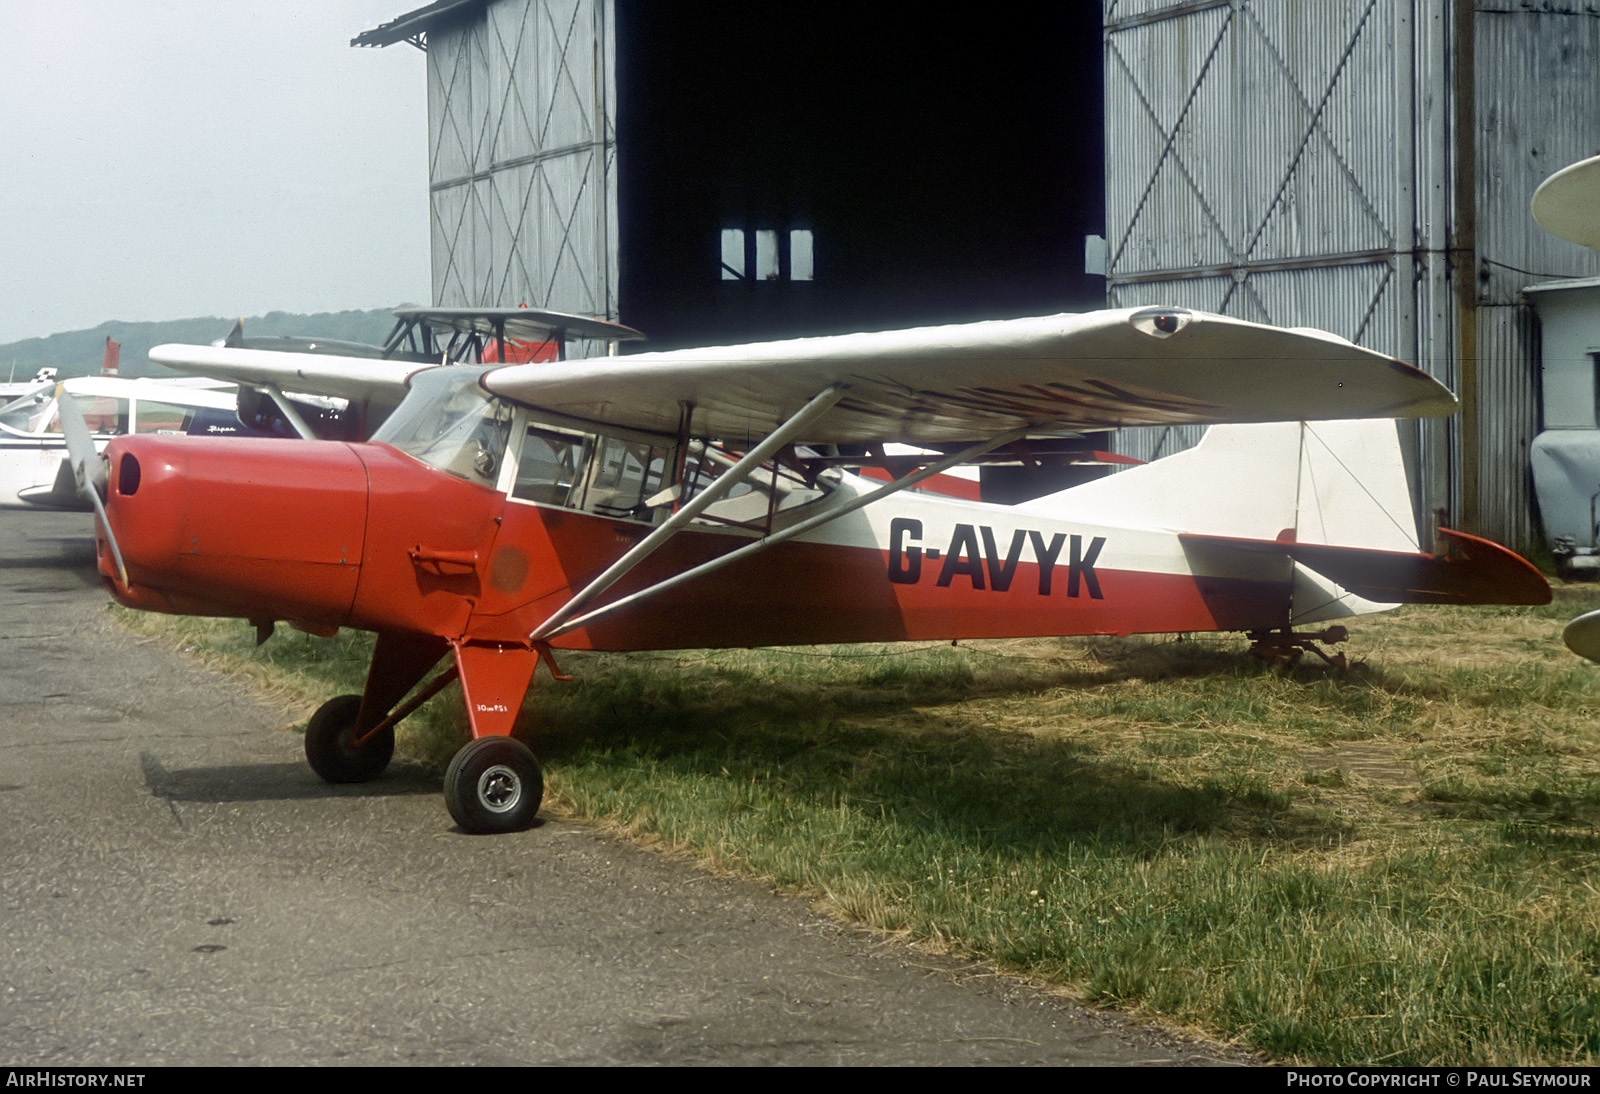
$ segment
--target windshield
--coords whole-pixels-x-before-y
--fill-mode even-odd
[[[483,485],[495,485],[510,433],[513,409],[490,396],[478,383],[483,370],[476,368],[441,367],[420,372],[411,378],[409,395],[372,437],[373,441],[386,443],[440,470]]]

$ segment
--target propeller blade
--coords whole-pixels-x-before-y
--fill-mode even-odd
[[[111,527],[104,503],[109,476],[106,466],[94,444],[91,432],[76,402],[66,390],[64,384],[57,384],[56,393],[58,411],[71,465],[79,491],[89,498],[95,510],[98,522],[113,556],[124,586],[128,584],[126,567]]]
[[[108,476],[93,441],[91,432],[76,402],[61,383],[56,386],[55,394],[60,421],[70,460],[80,491],[88,492],[91,487],[103,498]]]

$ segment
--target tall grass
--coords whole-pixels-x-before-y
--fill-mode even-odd
[[[1205,1028],[1283,1059],[1334,1064],[1596,1063],[1600,1054],[1600,673],[1559,646],[1560,623],[1588,607],[1578,589],[1549,609],[1413,610],[1357,623],[1348,674],[1305,665],[1288,672],[1254,661],[1238,639],[990,642],[947,646],[736,651],[563,657],[575,684],[539,683],[518,729],[542,755],[560,805],[623,833],[816,898],[843,916],[1005,965],[1103,1002]],[[251,653],[245,627],[182,622],[184,642],[258,674],[317,673],[304,687],[320,696],[360,686],[363,650],[277,638]],[[439,760],[462,725],[451,690],[413,749]]]

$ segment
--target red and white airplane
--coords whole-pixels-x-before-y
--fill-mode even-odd
[[[450,813],[466,831],[507,831],[532,823],[543,789],[534,754],[510,735],[536,668],[562,649],[617,650],[1020,636],[1242,631],[1276,652],[1342,638],[1342,628],[1299,636],[1291,630],[1399,603],[1543,603],[1551,595],[1542,575],[1507,549],[1446,530],[1447,554],[1420,551],[1393,418],[1452,413],[1456,400],[1425,372],[1320,332],[1284,330],[1177,308],[1145,308],[714,348],[508,365],[436,366],[211,347],[157,347],[151,359],[184,371],[305,391],[402,402],[368,443],[281,443],[128,436],[77,462],[100,504],[100,574],[117,601],[143,610],[247,618],[264,638],[278,620],[317,634],[352,626],[378,635],[364,693],[331,699],[310,719],[305,750],[316,773],[335,783],[375,778],[390,760],[396,723],[454,680],[461,683],[473,737],[448,765],[444,790]],[[1122,426],[1251,422],[1214,427],[1196,449],[1025,504],[1002,506],[915,492],[907,487],[1014,442]],[[845,472],[830,446],[904,443],[951,452],[888,484]]]

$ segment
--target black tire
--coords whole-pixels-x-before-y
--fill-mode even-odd
[[[526,746],[508,737],[490,736],[474,740],[463,746],[452,759],[445,774],[444,791],[447,808],[458,825],[468,833],[501,833],[521,830],[533,824],[542,799],[543,781],[538,761]]]
[[[382,773],[392,758],[395,740],[392,726],[370,737],[358,746],[352,743],[362,702],[360,695],[343,695],[330,700],[319,708],[309,721],[305,737],[305,754],[310,767],[325,781],[337,784],[369,781]]]

